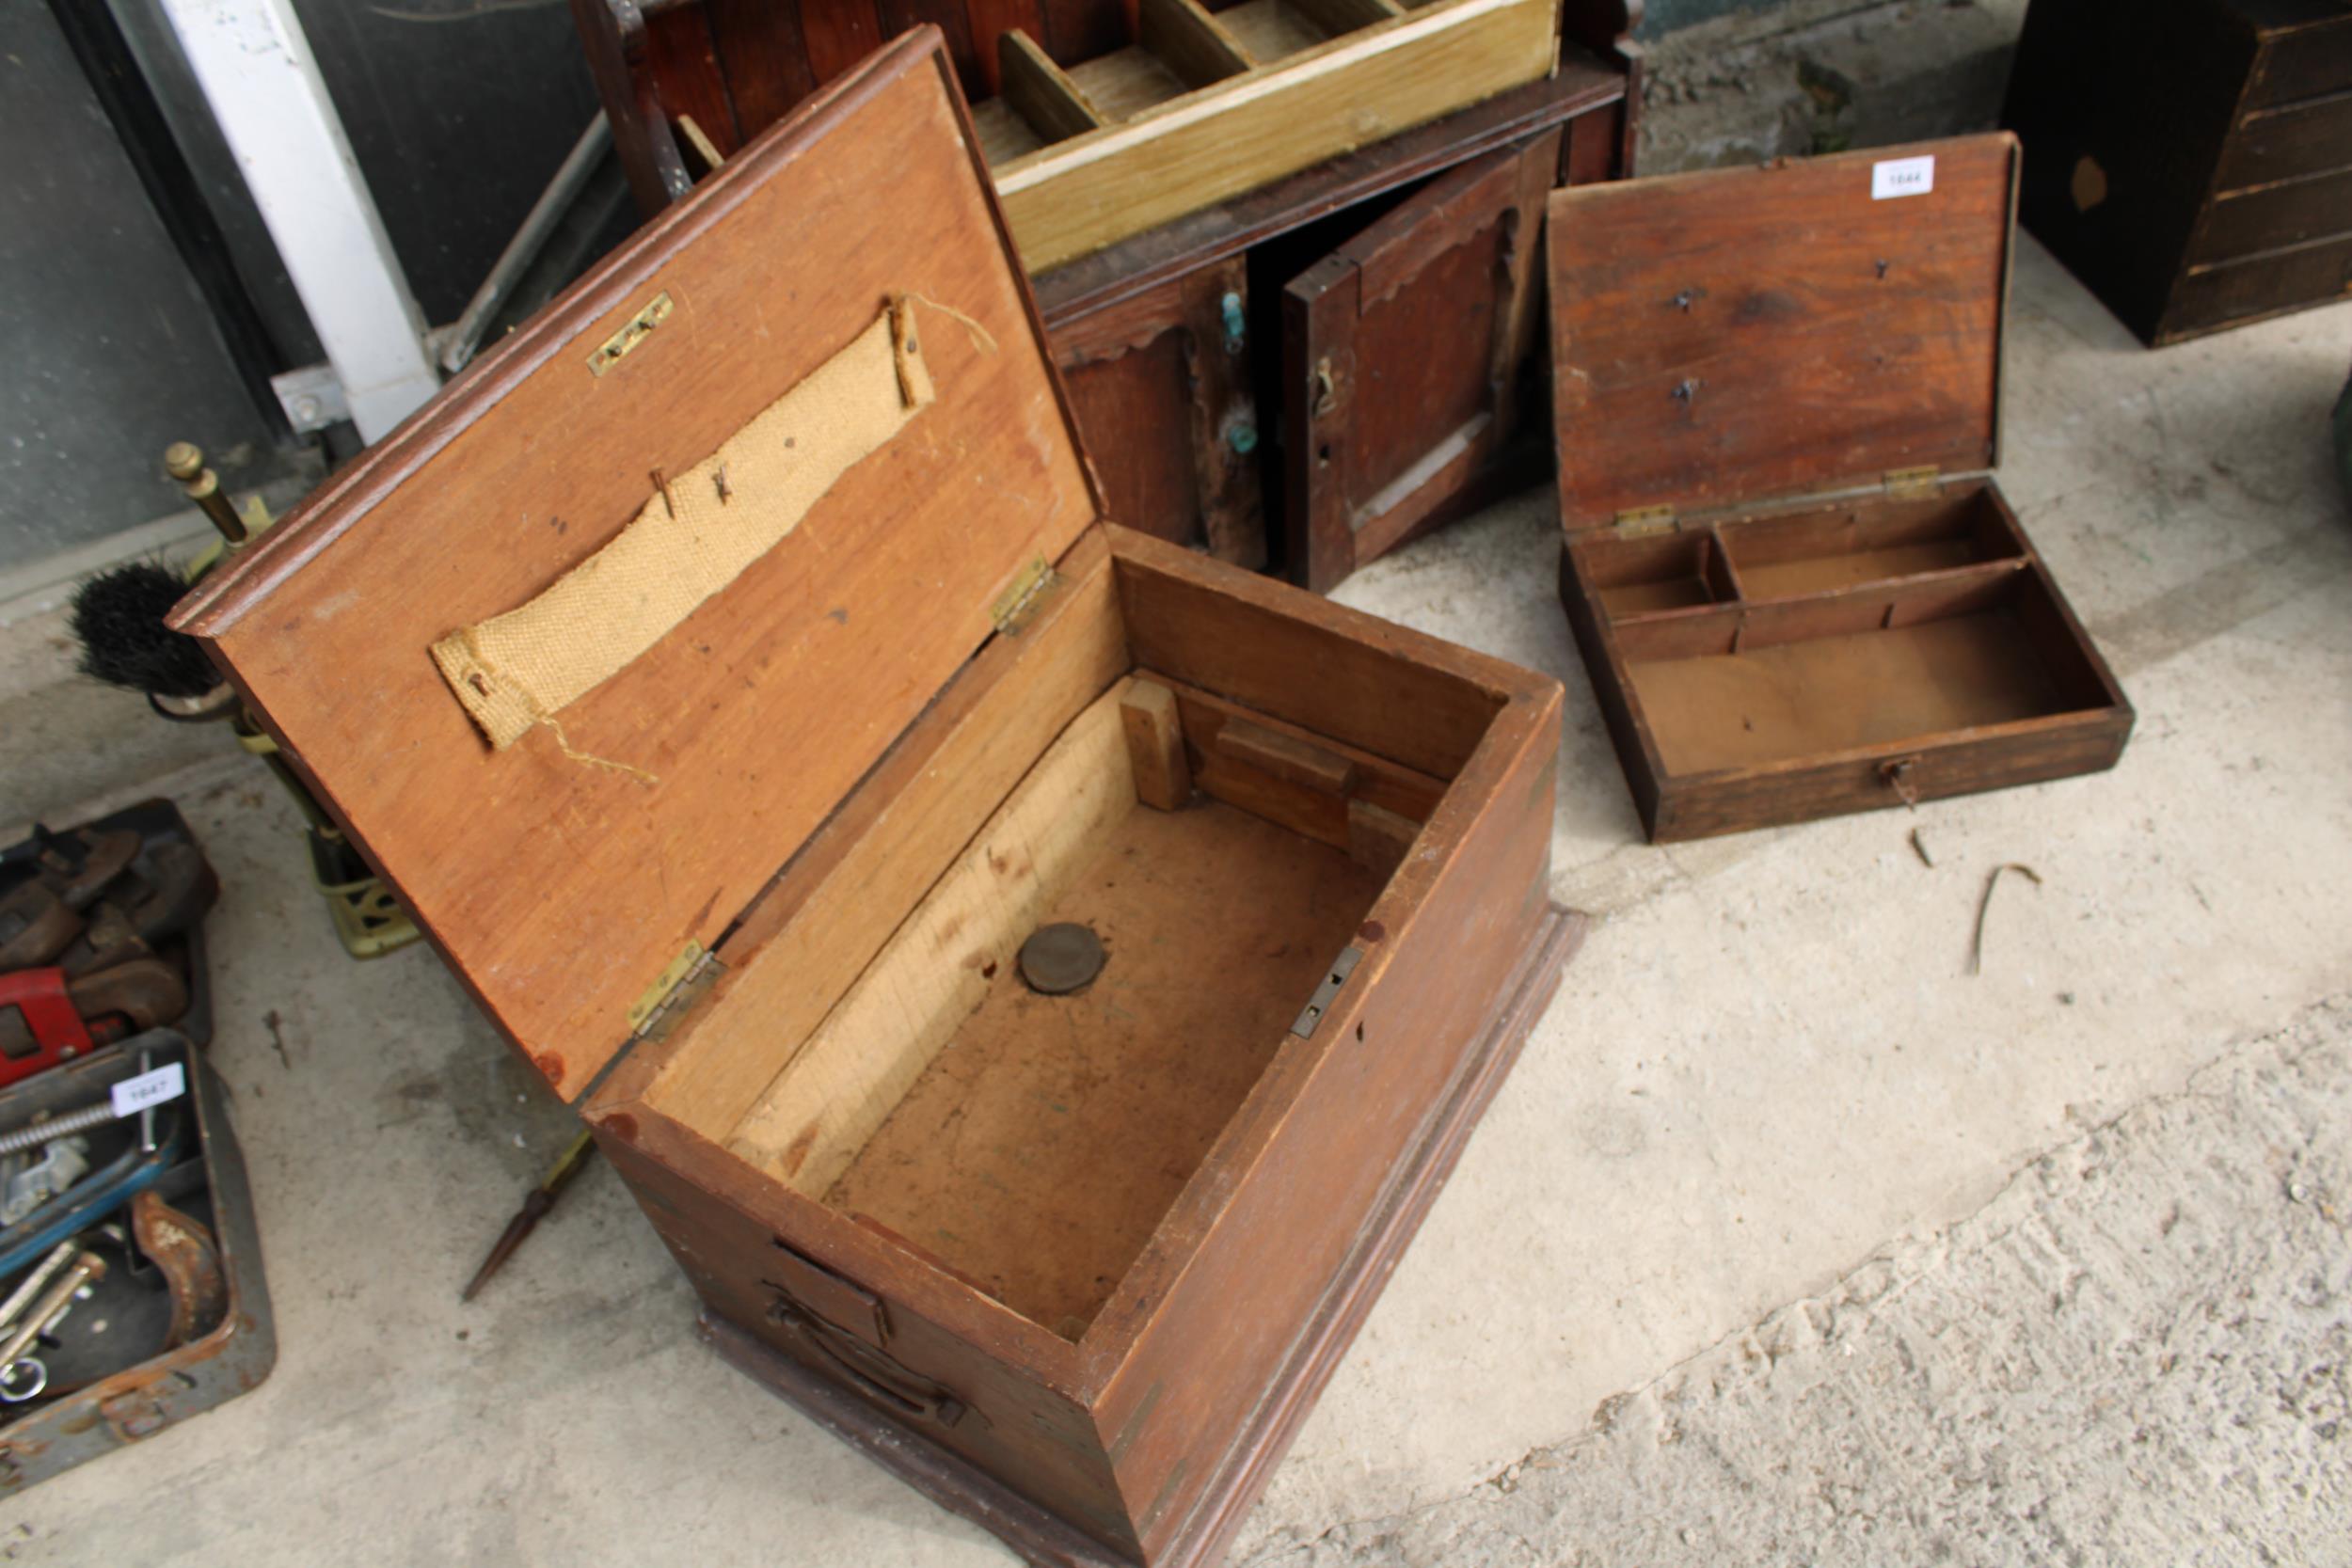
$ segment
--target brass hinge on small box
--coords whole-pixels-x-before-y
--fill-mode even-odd
[[[1617,532],[1624,537],[1637,537],[1674,530],[1679,525],[1676,509],[1670,505],[1652,505],[1620,510],[1614,517]]]
[[[1883,477],[1883,489],[1891,499],[1921,499],[1934,495],[1940,481],[1940,467],[1931,465],[1890,470]]]
[[[1009,635],[1017,634],[1034,616],[1046,595],[1058,580],[1056,573],[1042,557],[1038,557],[1025,566],[998,597],[991,610],[991,618],[999,632]]]
[[[691,942],[630,1007],[628,1013],[632,1037],[657,1041],[666,1036],[715,981],[722,967],[714,953],[706,950],[699,942]]]

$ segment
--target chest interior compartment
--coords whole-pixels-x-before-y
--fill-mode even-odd
[[[2100,670],[2084,653],[1998,491],[1981,481],[1955,484],[1918,499],[1883,498],[1726,517],[1697,530],[1634,538],[1580,537],[1568,546],[1568,591],[1594,608],[1636,712],[1669,775],[1777,766],[1856,749],[1928,742],[1947,733],[2106,709],[2110,698]]]
[[[1438,705],[1337,739],[1315,727],[1310,692],[1283,716],[1218,694],[1233,657],[1313,657],[1297,626],[1232,603],[1205,622],[1203,591],[1171,572],[1180,555],[1133,534],[1099,533],[1076,547],[1034,622],[989,649],[929,720],[917,725],[719,949],[726,972],[642,1090],[643,1102],[781,1184],[886,1236],[1033,1322],[1074,1341],[1108,1299],[1278,1053],[1316,1044],[1313,1004],[1496,706],[1468,683],[1435,683],[1420,695]],[[1080,990],[1048,995],[1025,979],[1022,947],[1041,926],[1083,925],[1104,950],[1099,974]]]

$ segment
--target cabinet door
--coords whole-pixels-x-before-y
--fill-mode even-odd
[[[1254,570],[1265,565],[1266,552],[1257,457],[1258,426],[1251,387],[1246,264],[1234,258],[1208,265],[1054,328],[1053,344],[1088,455],[1097,468],[1110,519]]]
[[[1293,575],[1318,592],[1486,495],[1518,421],[1520,372],[1540,344],[1537,259],[1544,200],[1562,169],[1563,131],[1557,127],[1451,170],[1288,284],[1283,301],[1285,516]]]

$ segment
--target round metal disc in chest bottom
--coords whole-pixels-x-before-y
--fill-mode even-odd
[[[1067,994],[1084,988],[1097,976],[1105,963],[1105,951],[1098,936],[1086,925],[1075,923],[1056,923],[1040,927],[1024,942],[1017,958],[1023,979],[1036,991],[1050,995]]]

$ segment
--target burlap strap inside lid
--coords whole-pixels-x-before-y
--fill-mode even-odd
[[[494,745],[501,750],[624,668],[790,533],[840,476],[888,441],[933,400],[934,390],[918,351],[912,300],[899,300],[847,347],[752,420],[692,470],[667,478],[620,535],[524,606],[444,637],[430,650],[447,683]]]

